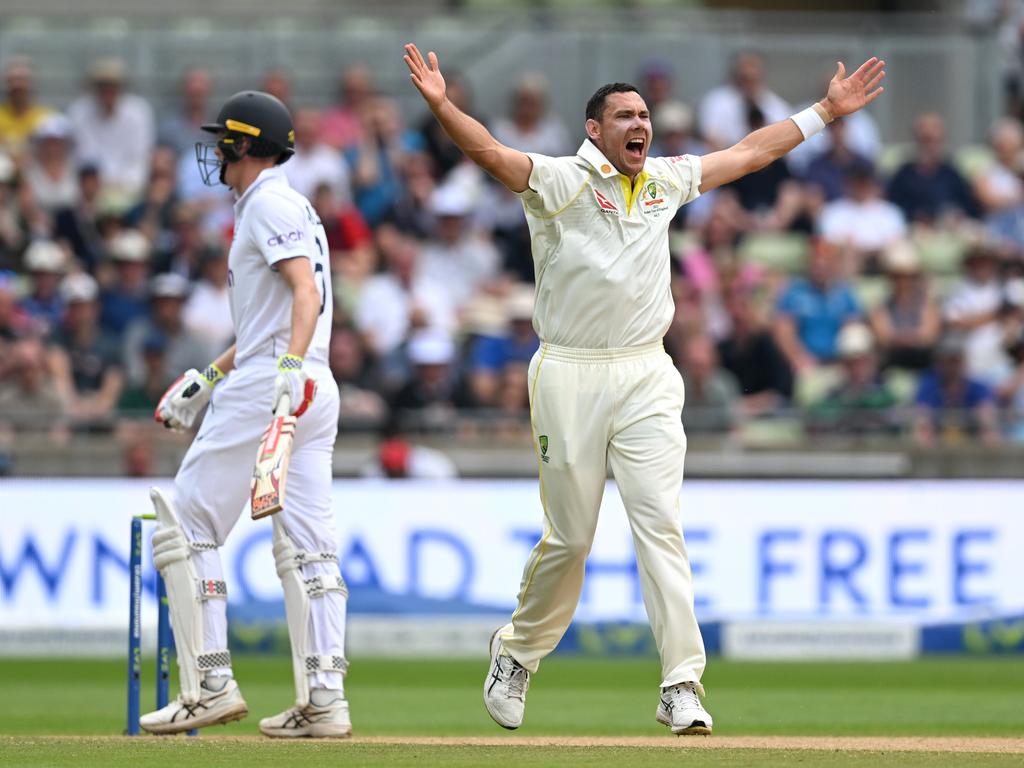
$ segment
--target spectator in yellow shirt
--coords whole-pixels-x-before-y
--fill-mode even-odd
[[[0,106],[0,146],[5,146],[8,152],[16,157],[22,155],[30,137],[44,120],[54,112],[50,108],[34,103],[33,74],[30,60],[24,57],[11,58],[4,70],[5,97]]]

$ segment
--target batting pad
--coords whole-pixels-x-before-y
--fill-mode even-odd
[[[277,572],[282,583],[292,651],[293,671],[296,693],[296,706],[301,709],[308,705],[310,692],[309,674],[319,671],[344,673],[347,669],[347,661],[341,656],[317,655],[311,647],[309,627],[310,623],[310,600],[324,597],[328,592],[337,591],[348,597],[347,588],[340,574],[327,577],[320,575],[304,579],[300,569],[304,564],[316,562],[337,562],[337,554],[330,552],[309,552],[298,549],[285,530],[280,518],[275,515],[273,519],[273,550]]]
[[[208,542],[189,542],[179,523],[170,500],[160,489],[152,488],[150,494],[155,509],[158,526],[153,535],[153,553],[154,563],[166,585],[168,604],[179,666],[182,701],[188,705],[199,702],[201,674],[209,670],[230,666],[230,654],[226,649],[203,652],[204,635],[202,602],[209,599],[227,599],[226,583],[221,580],[199,580],[191,556],[193,549],[215,549],[215,544]]]

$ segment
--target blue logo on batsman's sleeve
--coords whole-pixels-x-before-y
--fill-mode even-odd
[[[286,233],[274,235],[268,238],[267,245],[272,247],[300,241],[303,239],[303,233],[300,229]]]

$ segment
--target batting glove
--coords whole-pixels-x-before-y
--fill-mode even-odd
[[[160,399],[154,414],[154,419],[169,429],[176,431],[183,431],[191,427],[200,413],[210,400],[215,385],[224,378],[224,374],[216,365],[212,364],[201,372],[196,369],[189,369],[172,384]]]
[[[305,413],[315,397],[317,384],[303,369],[303,358],[296,355],[286,354],[278,358],[278,372],[275,382],[273,402],[273,412],[275,413],[282,397],[286,394],[290,399],[291,415],[298,417]]]

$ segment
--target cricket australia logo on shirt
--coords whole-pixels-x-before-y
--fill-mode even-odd
[[[547,454],[549,444],[547,435],[539,435],[538,440],[540,449],[541,459],[544,463],[549,463],[549,457]]]
[[[669,206],[666,199],[667,196],[665,187],[660,181],[652,179],[645,182],[639,196],[640,209],[644,215],[657,214],[667,210]]]
[[[595,188],[594,190],[594,195],[601,212],[618,216],[620,212],[615,204]]]

